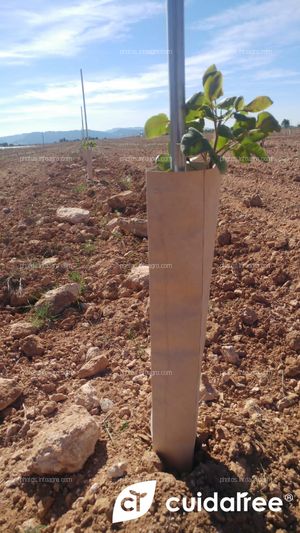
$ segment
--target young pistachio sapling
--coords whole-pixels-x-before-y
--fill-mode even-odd
[[[205,72],[203,76],[203,90],[194,94],[185,104],[185,132],[181,140],[180,147],[186,159],[186,170],[213,168],[215,166],[224,174],[228,168],[224,155],[230,151],[240,162],[249,163],[253,155],[263,161],[268,161],[268,155],[264,149],[259,143],[273,132],[281,129],[276,119],[269,112],[265,111],[273,102],[268,96],[258,96],[246,105],[243,96],[222,98],[223,94],[223,75],[213,63]],[[168,133],[170,121],[166,114],[162,113],[148,118],[144,129],[146,138],[154,138]],[[159,170],[171,170],[170,154],[160,154],[156,159],[156,164]],[[204,135],[205,120],[212,122],[213,135],[210,141]]]
[[[85,138],[87,139],[82,140],[81,144],[83,151],[83,156],[86,161],[87,165],[87,178],[88,180],[92,181],[93,177],[92,164],[92,149],[96,146],[96,142],[93,140],[89,139]]]

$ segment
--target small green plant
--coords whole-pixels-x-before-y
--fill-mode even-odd
[[[135,329],[131,328],[127,331],[127,338],[128,340],[132,340],[136,338],[137,337],[137,333]]]
[[[89,240],[83,244],[83,250],[85,254],[90,255],[95,251],[95,244],[90,240]]]
[[[213,63],[205,72],[203,76],[203,90],[193,95],[185,104],[185,132],[181,140],[180,148],[186,159],[186,166],[187,170],[191,169],[219,167],[220,172],[225,173],[227,169],[227,164],[224,155],[230,151],[240,162],[249,163],[253,155],[263,161],[268,161],[267,153],[259,143],[274,131],[280,131],[280,126],[275,118],[269,112],[264,111],[274,102],[267,96],[258,96],[246,105],[243,96],[234,96],[219,100],[223,95],[223,76]],[[145,125],[145,137],[152,138],[168,133],[170,124],[169,118],[162,113],[148,119]],[[161,154],[156,159],[157,167],[161,170],[171,170],[171,159],[169,154]],[[213,137],[209,141],[204,135],[205,120],[211,121],[213,129]],[[233,121],[232,125],[228,126],[228,121]]]
[[[84,139],[81,144],[84,149],[91,149],[95,147],[96,147],[96,141],[89,139]]]
[[[74,192],[80,194],[86,191],[87,187],[86,184],[82,183],[77,185],[74,188]]]
[[[120,432],[124,431],[124,430],[128,429],[129,425],[129,423],[130,422],[127,421],[123,422],[120,426]]]
[[[96,146],[96,142],[93,140],[86,138],[87,139],[83,139],[81,144],[83,151],[82,155],[85,160],[87,164],[87,177],[88,181],[92,181],[93,180],[92,155],[92,151],[95,146]]]
[[[132,185],[132,177],[129,175],[127,175],[119,180],[119,184],[122,190],[130,190]]]
[[[80,286],[80,293],[83,293],[85,289],[85,282],[80,273],[76,271],[70,271],[68,275],[69,279],[75,283],[78,283]]]
[[[53,315],[52,317],[49,307],[49,304],[45,304],[41,306],[33,309],[33,313],[31,317],[30,318],[31,323],[37,328],[41,328],[42,327],[48,322],[53,319]]]

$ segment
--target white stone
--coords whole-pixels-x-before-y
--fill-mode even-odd
[[[61,207],[57,209],[56,214],[58,220],[68,222],[72,224],[85,223],[89,221],[90,217],[90,213],[88,210],[80,208],[62,207]]]
[[[62,412],[59,416],[52,424],[47,423],[35,438],[31,455],[26,465],[26,472],[29,474],[35,474],[39,475],[48,474],[71,473],[78,472],[84,465],[89,456],[93,454],[99,435],[99,429],[97,423],[84,407],[77,405],[71,405],[66,411]]]

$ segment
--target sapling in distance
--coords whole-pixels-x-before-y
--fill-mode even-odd
[[[252,155],[267,163],[268,155],[260,143],[271,133],[275,131],[280,131],[280,126],[274,116],[265,110],[274,102],[267,96],[258,96],[246,105],[243,96],[236,96],[223,98],[223,75],[213,63],[205,72],[203,76],[203,90],[194,94],[185,104],[185,132],[181,140],[180,148],[186,158],[186,170],[213,168],[215,166],[224,174],[228,168],[224,155],[230,152],[240,161],[244,163],[250,162]],[[157,137],[168,133],[170,121],[166,114],[162,113],[148,119],[145,125],[145,137],[150,138]],[[156,159],[156,164],[159,170],[171,170],[170,154],[160,154]],[[208,140],[204,135],[205,120],[211,121],[213,132],[212,140]]]

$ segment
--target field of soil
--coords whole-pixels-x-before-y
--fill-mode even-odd
[[[148,244],[146,234],[145,169],[153,166],[154,156],[164,150],[166,142],[132,139],[98,141],[93,153],[94,181],[88,182],[79,142],[0,151],[0,531],[7,533],[70,533],[119,531],[157,533],[248,533],[279,533],[300,531],[299,423],[300,371],[300,245],[300,168],[299,163],[300,133],[297,129],[290,135],[283,133],[270,137],[265,146],[271,158],[267,164],[255,160],[247,166],[230,159],[228,174],[223,178],[203,370],[212,392],[199,406],[198,431],[193,472],[181,475],[168,471],[151,449],[150,421],[151,393],[148,275],[146,269]],[[169,496],[211,495],[216,490],[220,496],[231,496],[242,490],[254,496],[280,496],[284,502],[283,512],[245,513],[169,512],[164,505]],[[157,481],[155,500],[147,514],[135,521],[112,525],[112,510],[116,497],[127,485],[153,479]],[[82,208],[90,214],[73,224],[56,215],[58,207]],[[65,464],[56,475],[45,470],[56,445],[65,447],[59,458]],[[49,312],[44,295],[54,289],[65,291],[57,300],[58,312]],[[74,463],[83,461],[78,472],[68,473],[72,445],[74,449]],[[43,436],[62,436],[49,450],[43,441]]]

